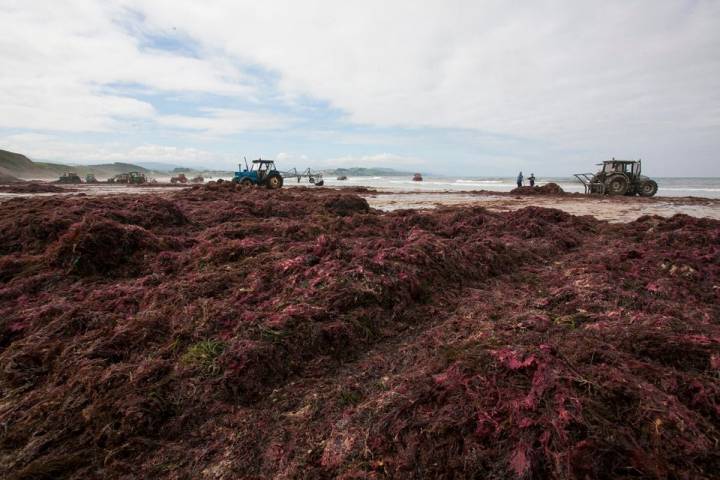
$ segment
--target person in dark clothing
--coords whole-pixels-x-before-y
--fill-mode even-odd
[[[531,173],[531,174],[528,178],[530,186],[533,187],[534,187],[535,183],[535,180],[534,173]]]
[[[521,170],[517,178],[517,185],[519,187],[517,188],[522,187],[523,181],[523,175]]]

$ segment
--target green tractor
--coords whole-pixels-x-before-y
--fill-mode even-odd
[[[595,174],[590,173],[574,174],[577,179],[584,185],[586,193],[614,195],[639,195],[645,197],[652,197],[657,193],[658,185],[655,181],[641,174],[641,160],[618,160],[614,158],[600,164],[603,168]]]
[[[143,184],[147,183],[147,178],[144,173],[133,171],[132,172],[124,173],[116,175],[108,180],[108,183],[129,184]]]
[[[79,184],[83,182],[80,177],[77,173],[71,172],[63,172],[59,178],[56,183],[67,184]]]

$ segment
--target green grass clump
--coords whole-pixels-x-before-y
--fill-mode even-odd
[[[225,346],[222,342],[210,339],[206,339],[191,346],[181,358],[182,362],[197,368],[207,375],[215,375],[219,373],[220,367],[217,362],[217,358],[223,353]]]
[[[338,403],[343,406],[349,406],[358,404],[361,400],[362,396],[360,392],[352,390],[342,390],[339,396]]]

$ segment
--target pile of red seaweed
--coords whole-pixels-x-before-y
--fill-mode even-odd
[[[0,185],[10,184],[15,183],[20,181],[20,180],[13,176],[0,171]]]
[[[534,206],[510,213],[493,213],[478,207],[384,213],[372,210],[361,197],[325,190],[293,189],[270,191],[214,183],[162,196],[50,197],[11,200],[0,204],[0,471],[2,478],[538,478],[714,478],[720,467],[720,222],[686,217],[644,217],[633,223],[616,225]]]
[[[557,184],[551,182],[541,186],[522,186],[511,190],[510,194],[533,195],[556,195],[565,194],[564,190]]]
[[[7,193],[28,193],[32,194],[39,193],[56,193],[73,192],[77,190],[70,188],[65,188],[46,183],[34,182],[20,182],[16,183],[13,183],[9,185],[0,185],[0,192]]]

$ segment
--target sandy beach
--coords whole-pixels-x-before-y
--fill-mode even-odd
[[[598,219],[613,222],[627,222],[632,221],[644,215],[654,215],[670,217],[676,214],[684,214],[702,218],[720,219],[720,199],[693,197],[655,197],[651,198],[631,197],[614,197],[576,194],[548,195],[516,195],[505,192],[472,191],[460,192],[416,192],[366,189],[354,187],[345,187],[323,188],[327,191],[354,192],[366,199],[371,207],[386,211],[405,209],[431,209],[443,206],[481,206],[493,211],[512,211],[531,206],[559,209],[574,215],[591,215]],[[164,194],[181,189],[193,188],[188,185],[174,185],[167,183],[134,186],[101,184],[61,185],[51,185],[62,191],[42,193],[6,192],[0,186],[0,202],[9,198],[22,197],[83,194],[88,196]],[[290,183],[288,189],[299,188]],[[310,191],[320,190],[318,187],[311,187]]]
[[[531,206],[559,209],[574,215],[591,215],[599,219],[614,222],[625,222],[632,221],[644,215],[656,215],[667,217],[677,214],[684,214],[693,216],[720,219],[720,200],[695,197],[657,197],[651,198],[629,197],[611,197],[589,196],[576,194],[544,196],[538,195],[520,195],[489,193],[391,193],[364,195],[372,207],[387,211],[409,208],[427,209],[453,205],[468,206],[482,206],[494,211],[511,211]]]

